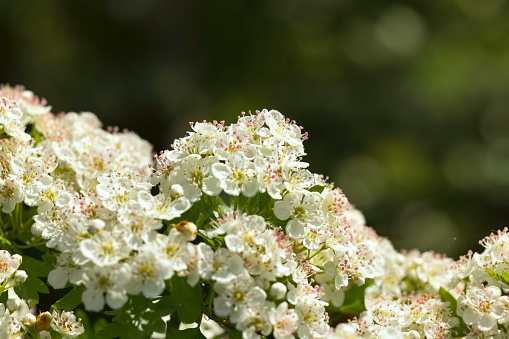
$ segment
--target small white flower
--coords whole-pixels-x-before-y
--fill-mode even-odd
[[[215,163],[211,166],[212,174],[221,181],[221,186],[225,192],[236,197],[241,193],[248,197],[253,197],[258,191],[258,182],[256,176],[256,172],[254,168],[254,164],[249,161],[246,156],[240,153],[233,153],[226,159],[226,164],[220,163]]]
[[[59,311],[53,311],[52,316],[53,321],[51,322],[51,326],[55,331],[64,335],[70,338],[74,338],[84,333],[84,327],[80,319],[77,320],[73,312]]]

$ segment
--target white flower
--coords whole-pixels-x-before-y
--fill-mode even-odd
[[[150,246],[146,245],[140,249],[137,255],[131,256],[127,262],[131,269],[132,273],[131,280],[127,281],[125,287],[130,294],[139,294],[141,291],[145,297],[152,298],[161,294],[165,286],[165,280],[170,278],[173,276],[174,272],[171,261],[161,256],[161,250],[159,246]]]
[[[0,128],[3,128],[4,132],[9,135],[17,139],[24,141],[30,141],[30,135],[24,132],[26,126],[22,119],[23,112],[19,108],[16,102],[0,94]]]
[[[233,153],[226,159],[226,164],[220,163],[214,163],[211,168],[213,175],[221,181],[221,186],[225,192],[236,197],[241,193],[247,197],[253,197],[258,191],[258,182],[256,176],[256,172],[254,168],[254,164],[249,161],[246,156],[240,153]]]
[[[295,310],[288,308],[288,302],[283,302],[278,305],[277,309],[272,310],[270,317],[270,322],[273,326],[273,334],[276,339],[294,339],[294,333],[296,333],[298,329],[298,317]]]
[[[30,327],[34,326],[36,322],[36,318],[33,314],[29,313],[27,313],[23,318],[23,324],[26,326]]]
[[[205,280],[210,280],[223,281],[227,282],[239,276],[244,270],[242,259],[236,254],[231,252],[224,248],[219,248],[214,252],[209,246],[204,243],[197,244],[197,251],[199,260],[198,263],[198,268],[200,276]]]
[[[118,264],[106,267],[100,267],[86,268],[83,272],[83,281],[87,289],[82,294],[82,300],[86,310],[91,311],[100,311],[103,309],[105,302],[113,309],[121,308],[128,298],[124,286],[131,278],[131,274],[130,267],[125,264]]]
[[[291,219],[286,226],[286,233],[292,237],[299,239],[304,235],[305,227],[309,227],[316,230],[322,226],[324,221],[319,208],[321,197],[317,192],[309,192],[305,194],[298,192],[290,192],[280,201],[276,201],[274,205],[274,213],[277,218],[282,220]]]
[[[509,298],[505,296],[501,296],[501,292],[500,288],[494,286],[482,287],[475,286],[475,284],[470,284],[465,294],[461,295],[458,299],[458,307],[457,312],[459,316],[461,316],[466,324],[471,326],[478,331],[487,332],[491,330],[497,325],[497,321],[502,318],[507,321],[509,310]]]
[[[115,235],[107,231],[102,231],[95,234],[90,238],[82,240],[79,244],[79,248],[83,256],[90,260],[96,265],[102,267],[114,264],[127,257],[131,250],[122,238]]]
[[[144,208],[147,215],[154,218],[167,220],[171,220],[180,216],[191,207],[189,200],[183,196],[183,191],[180,185],[172,185],[169,194],[165,194],[161,193],[155,196],[153,196],[148,192],[143,191],[138,194],[138,198],[140,205]]]
[[[84,333],[84,327],[82,323],[81,324],[81,319],[77,320],[73,312],[59,311],[53,311],[52,316],[53,321],[51,323],[51,327],[57,332],[63,334],[67,337],[74,338]]]
[[[206,195],[217,196],[222,190],[220,180],[213,176],[211,172],[211,166],[219,161],[217,158],[213,156],[203,158],[199,155],[195,154],[191,154],[182,161],[179,168],[171,172],[171,177],[168,179],[162,179],[162,181],[166,180],[181,185],[184,191],[184,196],[192,202],[199,200],[203,191]]]
[[[0,178],[0,206],[2,206],[4,213],[9,213],[13,211],[17,203],[23,201],[24,196],[23,191],[21,186],[15,177],[11,175],[4,178]]]
[[[4,282],[6,279],[10,279],[17,270],[21,263],[21,257],[18,255],[13,255],[12,257],[8,251],[2,250],[0,253],[0,283]]]
[[[266,298],[266,292],[254,284],[254,279],[248,275],[244,275],[231,280],[227,283],[217,281],[213,287],[218,296],[213,301],[215,314],[220,317],[224,317],[229,316],[232,323],[236,323],[243,314],[247,308],[252,308],[264,302]]]
[[[96,191],[105,207],[113,211],[116,211],[123,208],[128,208],[129,203],[137,200],[138,192],[146,192],[148,193],[152,186],[146,182],[140,182],[141,178],[140,176],[121,175],[121,173],[111,172],[109,176],[102,176],[97,179],[99,183],[96,187]]]

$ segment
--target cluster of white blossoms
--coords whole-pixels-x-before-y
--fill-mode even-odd
[[[472,255],[457,262],[432,252],[397,252],[391,243],[366,226],[362,213],[350,205],[342,191],[307,169],[303,142],[307,137],[298,125],[273,109],[244,115],[231,125],[216,121],[191,124],[192,130],[185,137],[175,140],[171,149],[152,156],[151,146],[135,134],[114,129],[104,130],[94,113],[52,114],[47,103],[20,87],[3,86],[0,91],[0,123],[5,136],[0,142],[0,207],[8,214],[22,203],[37,210],[30,231],[56,255],[56,263],[47,280],[55,289],[70,285],[84,285],[82,300],[87,311],[101,311],[107,306],[114,309],[122,307],[131,295],[143,294],[147,299],[165,294],[166,282],[174,276],[186,277],[189,285],[209,286],[211,312],[208,317],[227,321],[248,339],[271,335],[276,339],[303,338],[449,338],[458,330],[466,337],[505,338],[509,320],[509,299],[502,293],[507,286],[495,274],[504,275],[509,253],[509,236],[504,231],[485,240],[486,252]],[[351,296],[359,292],[357,302],[364,306],[364,312],[347,322]],[[78,323],[73,314],[55,313],[53,324],[71,327]]]
[[[85,332],[79,318],[78,321],[72,312],[60,311],[55,310],[52,315],[48,312],[41,313],[36,317],[29,308],[26,301],[20,298],[15,292],[13,287],[26,281],[27,275],[25,271],[18,269],[23,258],[17,254],[11,256],[8,251],[2,250],[0,253],[0,294],[7,292],[7,298],[5,303],[0,303],[0,338],[22,338],[27,337],[43,339],[50,339],[53,335],[47,330],[51,327],[55,333],[59,333],[66,338],[74,338]]]

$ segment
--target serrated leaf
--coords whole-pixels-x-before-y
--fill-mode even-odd
[[[118,323],[112,322],[113,323],[109,323],[96,333],[96,337],[99,338],[118,338],[119,336],[123,336],[127,334],[128,332],[128,328]]]
[[[63,309],[67,311],[69,311],[73,310],[79,305],[82,303],[81,295],[85,289],[85,286],[81,285],[75,287],[71,290],[62,298],[53,304],[53,306],[57,309]]]
[[[47,277],[52,268],[48,267],[44,262],[36,259],[29,256],[23,256],[22,263],[19,268],[22,269],[26,271],[29,276],[31,275],[35,275],[39,277]]]
[[[46,284],[40,279],[36,275],[32,274],[32,275],[28,274],[28,278],[24,283],[14,286],[14,290],[19,297],[27,302],[28,306],[31,307],[35,304],[39,302],[39,293],[48,294],[49,290]]]
[[[55,256],[53,254],[49,253],[45,253],[42,257],[44,263],[47,267],[51,269],[56,266],[57,260]]]
[[[199,328],[199,327],[195,328],[192,328],[183,330],[179,330],[174,328],[170,328],[167,334],[166,338],[169,339],[206,339],[206,338],[201,332]]]
[[[507,271],[503,270],[502,269],[502,274],[503,278],[507,281],[509,281],[509,273]]]
[[[192,287],[187,283],[187,279],[174,275],[170,282],[171,289],[170,293],[177,304],[180,304],[178,311],[179,318],[182,322],[187,323],[200,322],[202,313],[203,303],[201,290],[201,286],[198,284]]]
[[[24,270],[27,274],[27,279],[24,283],[16,285],[14,288],[19,297],[27,301],[30,307],[39,302],[39,293],[48,294],[49,290],[47,286],[39,277],[46,277],[51,269],[41,261],[25,255],[19,269]]]
[[[507,285],[509,285],[509,279],[507,279],[502,275],[492,270],[486,269],[485,270],[490,276],[494,276],[493,277]],[[506,273],[507,275],[507,272]]]

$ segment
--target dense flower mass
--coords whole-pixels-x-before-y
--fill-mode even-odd
[[[150,300],[148,306],[183,323],[200,321],[202,313],[209,319],[216,320],[227,332],[240,331],[245,339],[272,336],[277,339],[302,338],[446,338],[455,337],[506,338],[509,325],[508,272],[509,239],[506,230],[483,240],[486,251],[469,255],[457,261],[432,252],[399,252],[365,223],[362,213],[350,205],[345,195],[322,177],[308,170],[303,143],[307,138],[301,127],[273,109],[243,115],[233,124],[201,122],[193,123],[187,135],[174,141],[171,148],[153,156],[151,146],[133,133],[112,128],[105,131],[93,112],[52,114],[47,102],[21,87],[1,86],[0,91],[0,206],[2,210],[2,228],[19,237],[1,243],[18,252],[31,246],[50,254],[51,269],[46,280],[54,289],[75,286],[87,311],[102,311],[107,308],[132,312],[132,299],[138,294]],[[0,307],[0,332],[23,336],[35,325],[39,337],[64,336],[73,338],[83,333],[84,327],[72,312],[55,310],[46,314],[47,322],[43,329],[22,299],[14,297]],[[0,255],[0,286],[14,296],[13,286],[26,280],[26,273],[18,273],[22,257],[2,251]],[[186,315],[179,288],[193,290],[198,296],[198,317]],[[137,332],[147,331],[146,324],[132,317],[114,318],[118,322],[135,319]],[[181,309],[175,310],[164,298],[170,298]],[[170,329],[170,322],[162,324],[170,334],[179,329]],[[25,221],[20,213],[27,213],[31,216]]]

